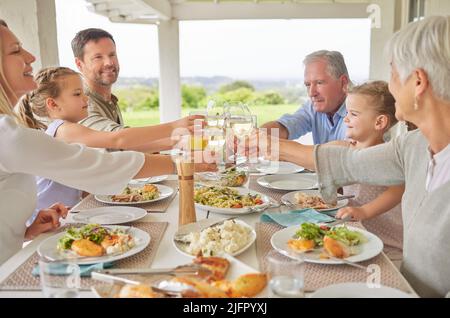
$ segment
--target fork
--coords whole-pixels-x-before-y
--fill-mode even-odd
[[[106,274],[101,273],[97,272],[92,272],[91,275],[92,279],[94,279],[105,282],[109,283],[113,283],[118,282],[122,284],[127,284],[138,285],[143,283],[136,280],[128,279],[123,277]],[[183,295],[183,291],[180,291],[168,290],[160,288],[151,284],[150,287],[156,292],[161,293],[167,296],[172,297],[182,297]]]
[[[257,206],[249,206],[248,209],[249,212],[262,212],[270,208],[279,208],[282,204],[282,203],[277,201],[274,199],[270,197],[269,198],[269,204],[266,205],[261,207]]]
[[[327,253],[327,257],[328,257],[332,260],[339,261],[347,265],[353,266],[353,267],[361,269],[367,271],[367,267],[356,263],[345,259],[346,258],[338,258],[331,255]]]
[[[228,221],[233,220],[238,218],[236,217],[230,217],[213,223],[204,228],[199,231],[200,232],[208,228],[210,228],[218,226]],[[174,241],[181,243],[189,244],[190,242],[185,239],[184,238],[190,233],[185,233],[187,234],[179,234],[174,236]]]

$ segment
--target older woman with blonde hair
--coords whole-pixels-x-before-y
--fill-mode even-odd
[[[41,210],[32,224],[26,228],[26,221],[32,214],[36,205],[36,188],[35,175],[54,180],[65,185],[93,193],[106,194],[120,193],[133,176],[137,178],[174,172],[174,166],[171,158],[167,156],[151,155],[129,151],[109,153],[77,144],[70,145],[55,139],[38,130],[26,128],[14,114],[12,109],[22,95],[36,88],[31,65],[35,60],[34,56],[24,49],[4,21],[0,19],[0,133],[0,213],[0,265],[20,249],[24,239],[30,239],[43,232],[51,230],[59,226],[59,219],[67,214],[67,209],[64,205],[56,204],[48,209]],[[199,163],[195,169],[210,169],[215,167]]]
[[[358,183],[377,185],[396,185],[405,183],[405,190],[402,200],[402,208],[404,233],[403,260],[401,271],[419,295],[427,297],[445,296],[450,290],[450,205],[448,201],[450,192],[450,16],[434,16],[408,25],[393,36],[385,49],[391,63],[391,74],[389,89],[396,101],[396,119],[410,122],[419,128],[387,143],[363,149],[352,149],[335,145],[318,145],[313,148],[288,141],[280,141],[280,160],[292,160],[317,171],[321,194],[326,201],[331,202],[336,199],[337,187]]]

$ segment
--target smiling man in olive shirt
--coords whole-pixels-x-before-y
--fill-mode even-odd
[[[105,131],[114,131],[124,128],[124,124],[118,104],[118,98],[112,94],[112,86],[117,80],[120,68],[117,56],[115,42],[111,34],[101,29],[90,28],[78,32],[72,41],[72,48],[75,58],[75,62],[79,70],[83,75],[86,85],[86,93],[89,98],[89,115],[78,123],[96,130]]]

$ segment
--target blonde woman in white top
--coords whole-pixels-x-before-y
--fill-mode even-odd
[[[154,155],[151,156],[136,152],[128,152],[107,153],[80,145],[69,145],[44,134],[38,130],[26,128],[18,123],[18,118],[14,115],[12,108],[21,96],[37,87],[33,77],[31,64],[35,61],[34,56],[22,48],[18,39],[8,28],[4,21],[0,19],[0,150],[0,211],[0,265],[22,248],[23,239],[31,239],[44,231],[51,230],[59,226],[59,218],[67,215],[67,209],[60,204],[40,212],[34,222],[28,228],[24,225],[33,212],[36,204],[36,190],[35,175],[43,176],[64,184],[90,192],[108,194],[120,192],[131,179],[173,172],[173,163],[170,157]],[[205,169],[214,168],[208,165],[198,164],[195,169]]]

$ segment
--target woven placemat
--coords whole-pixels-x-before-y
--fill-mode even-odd
[[[373,273],[364,271],[364,270],[345,265],[337,265],[321,264],[305,263],[305,290],[313,291],[326,286],[339,283],[358,282],[367,282]],[[375,264],[379,266],[381,277],[380,284],[402,290],[409,293],[414,293],[413,290],[392,263],[391,263],[383,252],[376,257],[366,261],[358,263],[364,266]],[[273,249],[270,242],[272,235],[283,228],[277,224],[257,222],[255,227],[257,235],[256,248],[259,266],[262,271],[265,271],[265,264],[264,260],[266,255]],[[352,226],[360,226],[357,224],[352,224]]]
[[[174,194],[168,198],[158,201],[145,204],[134,204],[126,205],[144,209],[150,213],[162,213],[166,211],[170,204],[177,194],[178,190],[178,180],[166,180],[160,183],[167,186],[168,186],[174,189]],[[94,195],[90,194],[75,206],[73,208],[74,211],[78,211],[95,208],[101,207],[114,206],[122,206],[120,205],[116,205],[99,202],[95,199]]]
[[[113,268],[146,268],[150,267],[164,233],[168,225],[168,222],[134,222],[126,224],[140,229],[150,234],[151,238],[150,244],[142,251],[130,257],[120,260],[114,262]],[[35,252],[21,265],[0,284],[0,290],[41,290],[39,276],[33,276],[32,271],[38,262],[39,258],[38,254]],[[91,286],[96,286],[102,284],[102,282],[86,277],[81,277],[81,289],[85,290],[89,290]]]

